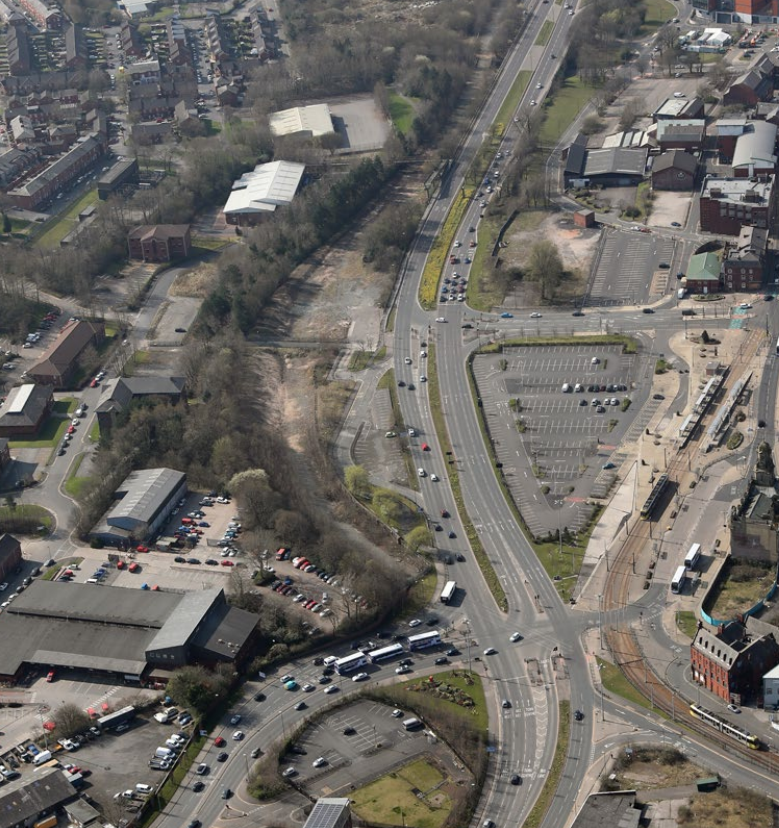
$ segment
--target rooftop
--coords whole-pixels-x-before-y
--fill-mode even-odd
[[[773,124],[763,121],[750,122],[747,130],[737,138],[732,161],[733,168],[756,166],[775,168],[777,160],[775,150],[777,134],[777,127]]]
[[[346,798],[324,797],[317,800],[303,828],[341,828],[345,823],[344,817],[349,814],[350,800]]]
[[[283,206],[291,203],[299,187],[305,168],[304,164],[282,161],[275,161],[270,163],[257,165],[253,171],[244,174],[234,184],[229,198],[224,208],[225,213],[247,213],[274,212],[277,206]]]
[[[694,174],[697,169],[698,162],[695,156],[682,150],[675,149],[665,152],[654,159],[653,168],[653,172],[657,173],[667,169],[679,169]]]
[[[134,524],[149,524],[173,494],[186,480],[185,473],[163,467],[154,469],[144,469],[131,472],[114,495],[120,498],[105,516],[108,524],[126,529],[132,529]]]
[[[309,106],[292,108],[272,113],[269,119],[270,127],[272,134],[277,136],[294,134],[300,132],[306,132],[315,137],[331,133],[334,131],[330,110],[328,104],[315,104]]]
[[[27,427],[36,426],[47,409],[52,395],[50,388],[33,384],[25,384],[11,390],[5,403],[0,406],[0,427]]]
[[[645,171],[648,154],[648,148],[611,148],[613,149],[588,150],[583,175],[587,177],[606,174],[643,175]]]
[[[701,193],[701,198],[707,198],[738,203],[749,203],[767,206],[770,199],[774,180],[773,176],[763,176],[756,180],[751,178],[720,178],[707,176],[704,181]]]
[[[690,259],[687,270],[687,279],[697,281],[708,281],[719,282],[720,272],[720,260],[716,253],[710,252],[693,255]]]
[[[74,798],[77,794],[76,790],[66,779],[61,769],[57,768],[38,769],[34,774],[24,774],[22,778],[3,785],[0,789],[0,828],[11,828],[16,825],[31,823],[41,814],[52,811],[62,803]]]

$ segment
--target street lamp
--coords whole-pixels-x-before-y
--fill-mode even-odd
[[[603,639],[602,616],[602,594],[598,594],[598,624],[599,628],[600,648],[602,652],[604,648]]]

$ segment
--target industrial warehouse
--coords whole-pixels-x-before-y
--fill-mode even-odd
[[[258,621],[257,615],[229,606],[221,587],[185,594],[53,581],[37,580],[0,615],[0,681],[19,681],[27,668],[62,669],[107,675],[118,680],[132,683],[165,682],[173,669],[192,663],[211,665],[221,662],[239,664],[250,654]]]

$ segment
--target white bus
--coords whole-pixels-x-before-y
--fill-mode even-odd
[[[408,639],[409,650],[413,651],[441,644],[440,631],[436,630],[425,633],[409,636]]]
[[[404,647],[399,642],[385,647],[371,651],[367,654],[373,664],[388,660],[405,653]]]
[[[367,659],[365,653],[358,652],[351,655],[338,659],[334,665],[336,671],[339,675],[343,675],[367,665]]]
[[[456,582],[453,580],[447,582],[441,594],[440,599],[440,603],[448,604],[453,597],[456,591],[457,587]]]
[[[694,569],[701,555],[701,545],[697,543],[692,544],[685,557],[684,562],[684,567],[691,570]]]
[[[686,566],[682,565],[675,572],[671,585],[671,591],[676,594],[682,593],[687,576]]]

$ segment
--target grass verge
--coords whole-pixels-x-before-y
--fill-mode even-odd
[[[64,237],[79,224],[78,215],[82,210],[98,201],[97,189],[92,189],[86,193],[58,218],[50,224],[45,225],[45,231],[37,238],[36,247],[51,248],[57,247]]]
[[[554,29],[554,22],[550,20],[545,20],[535,41],[535,45],[540,46],[545,46],[548,44]]]
[[[560,701],[558,707],[558,714],[559,722],[556,746],[553,760],[542,791],[524,823],[524,828],[539,828],[552,802],[564,768],[567,757],[570,738],[570,724],[571,714],[569,701]]]
[[[100,428],[99,423],[97,419],[95,419],[89,431],[88,435],[90,440],[94,443],[98,443],[100,439]]]
[[[408,98],[393,91],[389,91],[389,103],[390,117],[395,127],[402,135],[406,135],[410,131],[415,115],[415,110],[413,104]]]
[[[691,611],[676,611],[676,626],[679,631],[690,639],[694,639],[698,626],[698,620],[695,613]]]
[[[377,389],[385,389],[389,391],[394,421],[394,429],[400,434],[407,431],[397,396],[397,387],[394,369],[389,369],[380,379],[377,385]],[[402,442],[403,447],[402,454],[405,467],[408,487],[417,491],[419,490],[419,482],[411,454],[407,449],[407,436],[398,437]]]
[[[9,441],[10,448],[41,448],[52,447],[59,442],[67,429],[69,421],[60,417],[50,416],[43,424],[34,438],[27,440],[13,440]]]
[[[55,566],[51,567],[41,576],[43,580],[52,581],[59,572],[66,568],[74,566],[78,566],[84,561],[83,557],[72,557],[57,562]]]
[[[517,75],[508,94],[500,108],[496,117],[496,122],[500,124],[505,124],[512,118],[514,113],[518,107],[523,96],[533,75],[532,71],[522,70]]]
[[[366,370],[373,362],[382,360],[386,355],[386,347],[382,346],[376,351],[368,351],[360,350],[352,352],[347,370],[354,371]]]
[[[432,415],[438,439],[441,449],[448,461],[448,475],[454,498],[465,532],[485,580],[499,608],[505,612],[509,609],[506,594],[472,523],[467,511],[459,481],[459,476],[442,408],[439,382],[437,373],[436,346],[429,342],[428,353],[428,391]]]
[[[676,7],[671,3],[666,0],[642,0],[646,10],[644,21],[640,31],[640,37],[644,37],[654,32],[664,24],[673,19],[677,13]]]
[[[70,415],[76,409],[78,402],[76,399],[69,397],[54,401],[52,408],[52,413],[62,415]]]
[[[86,455],[82,453],[75,458],[73,462],[63,486],[66,493],[71,497],[75,499],[79,498],[85,486],[91,481],[92,477],[79,477],[78,473],[80,466]]]
[[[583,81],[577,77],[571,77],[563,80],[562,85],[544,100],[545,119],[540,131],[539,142],[542,146],[549,147],[555,146],[564,132],[570,125],[581,110],[591,99],[597,87]]]
[[[634,704],[647,709],[652,709],[651,702],[633,686],[618,667],[598,657],[597,661],[603,688],[610,693],[621,697]]]

